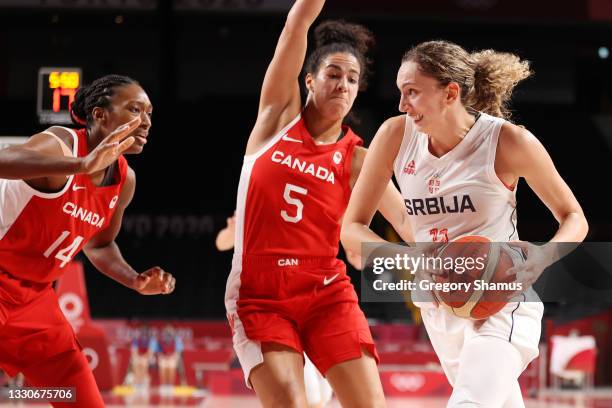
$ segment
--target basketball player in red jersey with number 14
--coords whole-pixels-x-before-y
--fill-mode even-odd
[[[337,21],[322,22],[314,31],[316,44],[304,67],[308,95],[304,106],[300,96],[299,78],[306,56],[308,31],[324,5],[324,0],[297,0],[290,11],[263,83],[257,120],[248,141],[238,190],[235,227],[235,251],[226,292],[226,309],[233,332],[233,343],[248,385],[253,387],[264,407],[307,407],[304,386],[304,352],[329,382],[343,406],[372,408],[385,406],[384,396],[376,365],[377,355],[368,325],[343,263],[337,258],[341,220],[365,155],[361,140],[342,122],[350,111],[359,90],[365,85],[368,62],[365,53],[374,39],[363,26]],[[409,230],[403,199],[391,184],[381,202],[380,210],[400,234]]]
[[[91,371],[72,330],[60,309],[52,284],[62,273],[66,265],[82,248],[89,259],[104,274],[143,295],[164,294],[173,292],[176,279],[157,266],[138,275],[124,260],[114,240],[120,229],[123,212],[133,197],[135,186],[135,175],[122,154],[137,154],[141,152],[148,136],[152,106],[147,95],[137,82],[127,77],[111,75],[99,79],[79,90],[72,106],[73,121],[83,127],[77,131],[55,126],[33,136],[25,144],[0,150],[0,339],[0,367],[12,376],[21,371],[29,383],[38,387],[75,387],[76,403],[53,403],[54,406],[104,407],[103,402]]]

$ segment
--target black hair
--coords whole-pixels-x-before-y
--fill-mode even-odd
[[[323,59],[330,54],[340,52],[350,53],[358,59],[361,67],[361,72],[359,82],[359,89],[364,91],[367,87],[367,81],[370,74],[370,66],[372,62],[366,55],[375,43],[374,37],[370,30],[361,25],[353,23],[349,23],[343,20],[329,20],[318,25],[314,32],[315,40],[315,48],[308,58],[305,67],[305,72],[313,74],[317,72]]]
[[[77,91],[74,101],[71,106],[71,119],[76,125],[83,126],[87,126],[93,121],[92,112],[95,107],[99,107],[106,108],[110,105],[112,96],[115,94],[115,88],[118,87],[133,84],[139,84],[137,81],[126,76],[111,74],[97,79],[87,86],[83,86]]]

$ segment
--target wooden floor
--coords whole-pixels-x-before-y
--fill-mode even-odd
[[[162,397],[154,390],[148,394],[142,394],[137,397],[119,397],[111,395],[105,395],[105,400],[108,408],[123,407],[147,407],[162,406],[167,408],[178,407],[229,408],[256,408],[261,406],[254,397],[222,397],[207,395],[203,393],[197,393],[189,397]],[[526,408],[612,408],[612,389],[597,389],[588,393],[572,391],[543,392],[539,398],[526,400]],[[447,400],[443,398],[388,398],[388,408],[445,408]],[[2,402],[0,407],[47,407],[50,405],[27,403],[12,403]],[[341,408],[340,404],[335,400],[329,404],[327,408]]]
[[[565,393],[555,396],[542,396],[536,400],[532,399],[526,401],[526,408],[612,408],[612,390],[599,391],[593,395],[586,395],[583,393]],[[388,408],[446,408],[446,399],[433,398],[417,399],[398,398],[391,399],[387,399]],[[213,397],[204,403],[203,407],[210,408],[253,408],[261,406],[251,398],[215,398]],[[333,401],[327,408],[340,408],[341,406],[337,401]]]

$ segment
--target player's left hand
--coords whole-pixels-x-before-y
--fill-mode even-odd
[[[522,263],[514,266],[506,271],[507,276],[516,275],[515,283],[520,284],[520,289],[513,293],[509,298],[510,299],[524,292],[536,282],[545,269],[553,263],[548,246],[544,245],[539,246],[525,241],[514,241],[507,244],[513,247],[522,250],[527,259]]]
[[[134,281],[133,285],[133,289],[143,295],[171,294],[175,288],[176,279],[169,273],[164,271],[161,267],[156,266],[156,267],[151,268],[146,271],[139,274]]]

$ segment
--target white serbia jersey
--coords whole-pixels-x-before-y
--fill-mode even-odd
[[[399,153],[394,164],[394,172],[400,188],[417,242],[442,242],[451,241],[465,235],[477,235],[484,236],[495,242],[505,242],[519,239],[516,227],[516,193],[504,185],[495,172],[494,165],[500,130],[505,121],[481,112],[473,126],[459,144],[440,158],[433,156],[428,149],[428,136],[416,130],[412,119],[406,115],[405,132]]]

